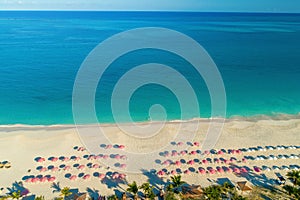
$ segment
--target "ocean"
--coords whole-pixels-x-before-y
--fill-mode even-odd
[[[160,12],[95,12],[31,11],[0,11],[0,125],[13,124],[46,125],[59,124],[73,124],[72,103],[72,97],[73,85],[78,71],[86,56],[101,42],[113,35],[131,29],[145,27],[163,27],[181,32],[192,38],[204,47],[216,64],[222,76],[226,92],[226,118],[243,117],[248,118],[260,116],[298,116],[300,108],[300,14],[228,13]],[[190,114],[184,119],[217,117],[211,115],[211,105],[209,92],[201,76],[197,76],[188,62],[167,52],[153,49],[146,49],[139,51],[134,51],[113,62],[99,83],[95,97],[95,109],[100,123],[114,123],[114,118],[111,108],[111,96],[114,86],[124,73],[136,66],[147,63],[161,63],[172,67],[182,73],[194,88],[200,108],[191,108],[200,110],[200,115]],[[160,104],[165,108],[168,120],[181,120],[180,103],[172,91],[165,87],[155,84],[147,84],[137,89],[131,97],[129,106],[131,118],[135,121],[149,121],[149,110],[152,105]],[[161,120],[160,110],[152,116],[151,120]],[[84,121],[88,124],[92,122],[87,115]],[[157,72],[157,76],[168,76]],[[139,78],[148,74],[139,74]]]

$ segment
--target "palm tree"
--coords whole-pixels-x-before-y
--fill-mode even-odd
[[[69,187],[65,187],[59,192],[61,192],[60,196],[65,198],[66,197],[70,196],[71,194],[72,196],[72,192],[71,192]]]
[[[291,180],[292,180],[292,181],[294,185],[295,186],[300,184],[300,171],[293,170],[287,173],[287,177]]]
[[[155,195],[153,191],[154,187],[149,184],[151,183],[147,182],[145,183],[143,183],[139,188],[143,190],[145,195],[146,199],[154,199]]]
[[[181,175],[176,175],[178,176],[174,175],[176,176],[171,176],[171,179],[172,183],[166,188],[170,191],[174,190],[175,193],[180,193],[179,187],[180,188],[183,184],[187,183],[181,180]]]
[[[128,186],[127,191],[133,194],[134,195],[134,199],[136,200],[138,196],[137,195],[138,191],[138,187],[135,181],[132,182],[134,183],[128,184]]]
[[[204,188],[204,195],[210,199],[218,200],[222,199],[222,190],[221,186],[215,185],[211,185],[211,186]]]
[[[44,196],[38,196],[34,198],[36,199],[34,200],[45,200]]]

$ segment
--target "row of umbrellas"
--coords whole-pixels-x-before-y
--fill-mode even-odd
[[[106,159],[110,158],[113,159],[122,160],[126,160],[127,158],[127,156],[126,155],[114,154],[106,155],[101,154],[97,155],[85,155],[84,157],[88,160]],[[52,162],[63,161],[63,162],[72,161],[78,161],[82,159],[80,156],[74,156],[68,157],[64,156],[56,157],[53,156],[46,159]],[[34,159],[36,160],[34,161],[41,163],[45,162],[47,160],[43,157],[38,157]]]
[[[38,176],[34,177],[29,177],[24,181],[27,183],[40,183],[38,182],[43,183],[48,182],[53,183],[56,179],[56,177],[54,176]]]
[[[86,180],[90,179],[92,176],[89,174],[84,174],[80,175],[70,175],[68,179],[73,181],[82,178],[80,179]],[[124,174],[116,172],[111,174],[111,178],[116,180],[117,179],[124,180],[126,178],[126,174]],[[102,173],[95,173],[94,176],[100,179],[101,180],[102,180],[107,177],[109,177],[106,174]]]
[[[259,155],[255,157],[251,156],[245,156],[246,159],[254,160],[258,161],[256,160],[270,160],[285,159],[299,159],[300,157],[299,155],[291,154],[289,155],[276,155],[278,156],[273,155],[269,155],[267,156],[263,155]]]

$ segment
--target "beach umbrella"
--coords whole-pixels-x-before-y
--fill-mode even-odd
[[[71,175],[69,179],[73,181],[77,179],[77,176],[76,175],[72,175],[72,177]]]
[[[194,165],[195,163],[195,161],[193,160],[189,160],[188,163],[190,165]]]
[[[210,169],[209,172],[211,174],[215,174],[217,172],[213,169]]]
[[[100,165],[99,164],[95,164],[91,167],[95,169],[100,167]]]
[[[163,165],[170,165],[170,161],[168,160],[167,160],[163,162]]]
[[[54,167],[50,170],[54,172],[59,171],[59,168],[58,167]]]
[[[34,178],[28,178],[24,181],[27,183],[33,182],[32,181],[32,179]]]
[[[185,143],[181,142],[178,142],[177,145],[179,146],[181,146]]]
[[[211,153],[207,150],[205,150],[204,153],[205,155],[209,155]]]
[[[83,176],[84,181],[85,180],[90,179],[91,176],[88,174],[87,174]]]
[[[57,157],[53,157],[50,159],[53,163],[54,162],[58,161],[58,158]]]
[[[54,177],[49,177],[48,180],[48,182],[54,182],[56,179],[56,177],[52,176]]]
[[[99,174],[99,178],[102,179],[104,179],[105,178],[105,174]]]
[[[164,157],[169,157],[170,155],[171,154],[167,151],[164,152]]]
[[[202,160],[203,165],[204,164],[208,164],[208,161],[206,160]]]
[[[65,161],[65,162],[70,160],[70,158],[69,157],[65,157],[64,156],[63,161]]]
[[[247,161],[247,159],[246,158],[242,158],[242,162],[246,163]]]
[[[40,172],[44,172],[48,170],[47,169],[46,167],[43,167],[39,169]]]
[[[109,145],[106,145],[106,149],[111,149],[113,146],[111,144],[107,144]]]
[[[230,164],[232,162],[229,160],[224,160],[225,165],[226,164]]]
[[[124,169],[128,166],[126,164],[122,164],[121,163],[120,168]]]
[[[219,163],[221,161],[217,158],[215,158],[214,161],[215,163]]]
[[[219,173],[224,173],[224,170],[220,167],[218,167],[217,170]]]
[[[204,174],[206,173],[206,170],[202,168],[200,168],[199,171],[199,173]]]
[[[82,170],[86,167],[83,165],[79,165],[78,168],[80,170]]]
[[[115,173],[112,175],[112,179],[118,179],[119,178],[119,174],[117,173]]]
[[[44,182],[48,181],[48,178],[46,177],[41,177],[40,180],[40,182]]]
[[[239,149],[237,150],[236,151],[237,154],[241,154],[243,152]]]
[[[181,162],[179,161],[175,161],[175,165],[179,167],[180,165],[181,167]]]
[[[183,150],[179,153],[182,155],[186,155],[187,154],[186,150]]]
[[[175,175],[176,173],[175,169],[174,171],[173,169],[171,172],[172,175]]]
[[[249,171],[244,167],[243,167],[239,170],[243,173],[247,173]]]
[[[108,159],[110,157],[107,155],[103,155],[103,159]]]
[[[160,170],[160,172],[159,170],[157,174],[160,176],[162,176],[166,173],[164,171]]]
[[[200,143],[199,142],[195,142],[193,143],[195,147],[196,146],[199,147],[200,145]]]
[[[233,167],[233,172],[236,173],[240,173],[240,169],[235,167],[234,169]]]
[[[40,163],[45,161],[45,158],[41,158],[43,157],[40,158],[36,161]]]
[[[78,156],[74,158],[74,161],[78,161],[81,160],[81,157]]]
[[[261,172],[261,169],[258,167],[254,167],[254,171],[257,172]]]
[[[71,169],[71,166],[65,166],[64,169],[66,171]]]
[[[126,177],[126,175],[124,174],[119,174],[119,178],[121,179],[125,179]]]
[[[192,155],[196,155],[198,153],[195,151],[191,151],[190,154]]]
[[[224,152],[220,150],[216,153],[219,155],[223,155],[224,153]]]
[[[173,156],[177,156],[178,154],[176,151],[172,152],[171,156],[172,155]]]
[[[118,148],[120,149],[124,149],[125,147],[125,145],[119,145]]]
[[[113,157],[116,159],[120,159],[122,157],[118,154],[117,154]]]
[[[190,174],[190,170],[188,169],[184,171],[184,174]]]
[[[121,157],[119,157],[123,160],[126,160],[127,159],[126,155],[121,155]]]

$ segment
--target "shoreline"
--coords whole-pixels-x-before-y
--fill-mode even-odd
[[[195,118],[183,120],[179,119],[170,120],[166,121],[138,121],[134,122],[135,125],[136,124],[145,125],[150,123],[155,124],[165,123],[167,124],[178,123],[201,122],[212,122],[210,121],[218,122],[218,120],[226,122],[234,122],[238,121],[253,122],[257,122],[266,120],[279,121],[295,120],[300,119],[300,112],[297,114],[290,114],[280,113],[272,115],[268,115],[264,114],[249,116],[244,116],[236,115],[224,118],[220,117],[204,118]],[[89,126],[101,126],[105,127],[110,126],[115,126],[118,125],[114,122],[110,122],[100,123],[102,122],[95,124],[92,123],[80,124],[73,123],[75,124],[24,124],[20,123],[12,124],[0,124],[0,129],[3,128],[69,128]],[[120,122],[122,123],[117,123],[119,124],[124,125],[132,125],[133,123],[127,122]]]

